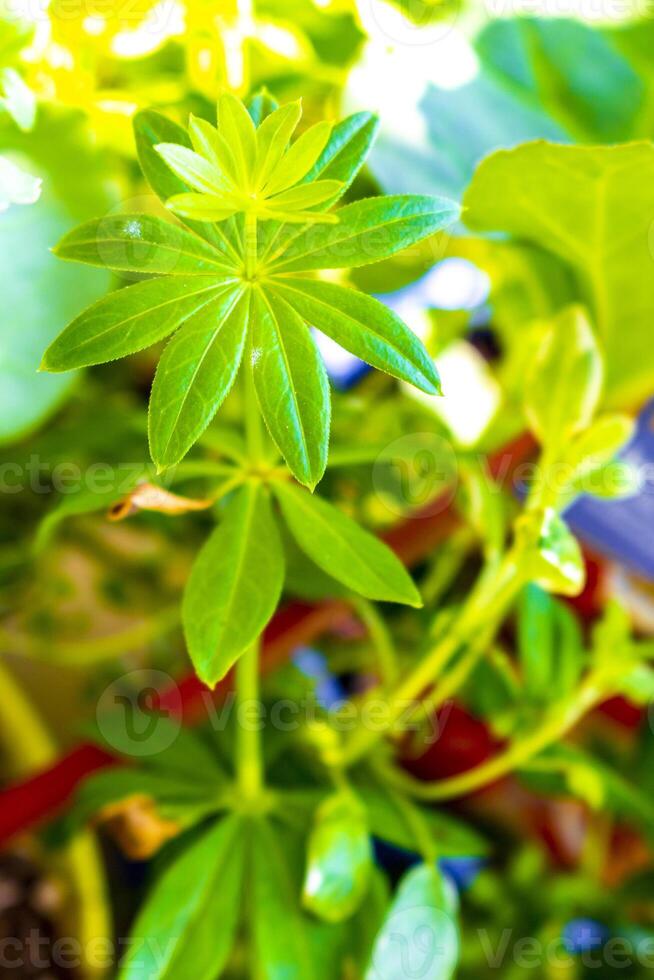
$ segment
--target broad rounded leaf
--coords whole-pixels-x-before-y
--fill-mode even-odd
[[[308,327],[288,303],[268,291],[258,291],[253,294],[253,310],[251,330],[251,363],[259,404],[271,435],[297,479],[313,488],[323,475],[327,460],[330,420],[330,394],[325,368]]]
[[[239,656],[256,640],[274,612],[282,589],[284,573],[283,550],[266,491],[260,483],[248,483],[236,492],[226,509],[221,523],[202,548],[194,565],[185,591],[182,610],[184,629],[190,655],[198,676],[212,687],[224,676]]]
[[[419,594],[404,566],[387,546],[330,503],[291,484],[274,483],[273,489],[282,509],[285,520],[292,534],[301,548],[319,567],[354,591],[369,598],[418,606],[422,604]]]
[[[144,281],[116,291],[104,297],[73,320],[46,350],[41,368],[50,371],[65,371],[115,360],[146,348],[167,336],[185,320],[213,298],[224,286],[216,278],[192,276],[188,277],[168,277]]]
[[[606,398],[611,406],[632,406],[651,393],[654,376],[654,346],[642,342],[654,315],[654,278],[652,274],[652,214],[654,210],[654,145],[648,141],[615,146],[568,146],[537,142],[492,154],[480,164],[464,199],[466,225],[476,230],[509,232],[516,238],[546,248],[568,263],[577,275],[580,290],[586,298],[606,357]]]
[[[149,437],[152,460],[161,468],[172,466],[184,456],[206,428],[229,392],[241,362],[245,342],[250,298],[248,293],[236,286],[220,293],[189,318],[168,344],[159,362],[152,389],[149,412]]]
[[[440,379],[434,363],[419,339],[396,314],[372,297],[333,283],[289,277],[272,279],[273,286],[300,314],[306,321],[326,334],[342,346],[376,368],[412,384],[430,394],[440,394]]]

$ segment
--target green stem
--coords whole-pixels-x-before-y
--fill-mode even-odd
[[[255,466],[263,462],[265,457],[263,436],[260,411],[253,378],[252,366],[249,360],[244,366],[244,396],[245,430],[248,456],[250,465]]]
[[[359,729],[352,738],[344,753],[345,764],[351,765],[368,753],[384,734],[391,731],[404,715],[407,721],[422,707],[422,701],[418,701],[407,713],[407,707],[429,689],[460,648],[475,640],[482,630],[490,644],[507,610],[523,583],[523,576],[520,557],[513,549],[505,557],[499,569],[495,562],[483,570],[474,589],[457,622],[421,661],[390,697],[388,718],[383,730]],[[487,625],[491,620],[492,628]]]
[[[360,596],[352,596],[351,602],[359,618],[365,627],[374,647],[384,685],[390,685],[396,682],[398,674],[397,658],[392,638],[384,620],[373,603]]]
[[[255,213],[248,211],[245,216],[245,278],[251,280],[255,274],[257,263],[257,253],[258,249],[257,236],[257,218]]]
[[[259,727],[260,723],[259,702],[259,654],[260,644],[258,640],[239,659],[236,670],[236,691],[239,710],[237,714],[238,723],[237,736],[237,762],[238,784],[245,801],[256,800],[261,794],[263,783],[263,771]]]
[[[386,778],[400,790],[423,800],[442,801],[464,796],[477,791],[523,766],[532,758],[566,735],[586,713],[598,704],[604,695],[601,688],[590,677],[573,700],[562,709],[546,718],[541,726],[529,734],[523,735],[503,752],[492,759],[466,772],[450,778],[430,783],[424,783],[396,770],[385,772]]]

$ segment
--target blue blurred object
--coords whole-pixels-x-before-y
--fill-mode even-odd
[[[462,892],[468,889],[474,882],[478,875],[483,869],[487,862],[485,858],[474,856],[442,858],[438,861],[440,870],[449,876],[456,886],[458,891]]]
[[[446,857],[438,860],[438,866],[442,873],[447,875],[460,893],[468,889],[487,863],[486,859],[475,856]],[[373,839],[376,862],[394,877],[399,877],[411,867],[419,862],[421,858],[419,854],[378,839]]]
[[[654,550],[651,531],[654,526],[654,399],[640,413],[635,436],[628,447],[621,453],[621,457],[631,463],[642,476],[642,487],[638,494],[628,499],[612,501],[586,496],[580,498],[567,510],[566,517],[573,531],[586,543],[599,553],[625,566],[641,576],[654,581]]]
[[[338,679],[333,676],[329,670],[326,659],[322,653],[316,649],[305,647],[300,647],[294,653],[292,659],[293,663],[302,674],[316,682],[316,698],[324,708],[328,709],[346,700],[346,694]]]
[[[562,933],[562,939],[564,947],[569,954],[578,955],[603,946],[610,936],[609,930],[598,921],[588,918],[577,918],[569,921],[565,926]]]

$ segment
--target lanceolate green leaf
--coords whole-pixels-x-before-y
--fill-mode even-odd
[[[654,279],[652,275],[651,216],[654,211],[654,144],[643,142],[614,146],[586,147],[557,145],[537,142],[493,154],[480,163],[464,201],[467,225],[477,230],[510,232],[514,237],[543,246],[567,262],[576,273],[582,294],[586,297],[606,359],[607,374],[606,395],[609,404],[631,406],[650,394],[654,377],[654,345],[643,345],[642,339],[654,316]]]
[[[369,598],[421,606],[420,596],[405,568],[389,548],[377,538],[361,528],[340,510],[324,500],[290,484],[274,483],[274,490],[289,528],[302,550],[321,568],[354,591]]]
[[[315,980],[314,958],[311,947],[307,921],[298,909],[298,898],[284,851],[272,825],[262,818],[253,827],[251,868],[252,878],[250,893],[251,903],[250,910],[253,932],[255,967],[251,974],[260,980]]]
[[[304,179],[305,182],[329,179],[340,181],[342,185],[339,196],[347,190],[363,165],[374,140],[379,125],[377,117],[367,112],[359,112],[348,117],[334,126],[329,139],[320,157]]]
[[[211,275],[231,275],[239,268],[234,260],[230,261],[201,238],[168,221],[146,214],[120,214],[93,220],[79,226],[65,236],[53,251],[61,258],[109,268],[116,271],[140,274]]]
[[[409,871],[401,881],[395,898],[387,914],[386,920],[376,940],[366,980],[409,980],[414,974],[416,962],[421,964],[421,980],[450,980],[455,974],[459,956],[459,938],[457,922],[457,903],[455,889],[435,866],[420,864]]]
[[[231,815],[195,838],[182,853],[177,855],[154,886],[134,927],[134,942],[119,973],[119,980],[176,980],[184,975],[197,980],[213,980],[222,973],[231,950],[239,914],[241,887],[244,863],[244,834],[240,819]]]
[[[170,197],[190,191],[190,187],[177,177],[167,165],[154,147],[162,143],[176,143],[189,149],[193,148],[187,131],[161,114],[151,110],[144,110],[135,115],[133,124],[138,157],[141,168],[149,184],[162,201],[166,202]],[[196,232],[209,241],[220,251],[225,253],[231,261],[239,259],[237,223],[234,219],[217,226],[202,222],[188,223]]]
[[[283,551],[266,491],[260,483],[246,483],[236,493],[225,511],[221,524],[212,534],[200,552],[191,572],[183,600],[183,623],[190,655],[199,678],[212,687],[224,676],[235,661],[258,637],[275,610],[282,589],[284,573]]]
[[[433,362],[421,342],[396,314],[372,297],[338,285],[317,280],[279,277],[272,280],[274,287],[297,310],[304,320],[328,335],[344,347],[368,363],[431,394],[440,393],[439,377]]]
[[[257,157],[256,170],[257,178],[264,183],[273,173],[284,153],[301,117],[301,103],[293,102],[279,109],[267,117],[258,128],[257,137]]]
[[[288,242],[288,236],[280,235],[279,244],[267,261],[269,271],[282,272],[356,267],[385,259],[449,226],[459,217],[459,206],[447,199],[415,195],[369,198],[344,207],[338,213],[338,223],[333,225],[313,225]]]
[[[218,278],[197,276],[185,277],[180,276],[148,280],[111,293],[90,307],[71,322],[47,349],[43,358],[42,369],[50,371],[65,371],[110,361],[139,351],[166,337],[185,320],[213,298],[224,286]]]
[[[293,144],[279,165],[273,169],[267,187],[269,194],[276,194],[285,190],[304,178],[317,161],[326,146],[331,130],[331,124],[327,122],[319,122],[301,135]]]
[[[152,389],[149,413],[149,435],[152,460],[161,468],[172,466],[185,455],[210,422],[230,389],[240,365],[246,336],[250,298],[248,291],[238,285],[219,293],[192,316],[172,338],[160,360]]]
[[[251,362],[258,398],[264,418],[271,434],[297,479],[312,488],[322,476],[327,462],[330,416],[330,399],[328,381],[322,361],[308,327],[297,314],[284,300],[269,292],[260,290],[253,293],[253,312],[251,334]]]

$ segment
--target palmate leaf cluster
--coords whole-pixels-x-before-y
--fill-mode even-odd
[[[160,360],[151,394],[149,435],[152,458],[161,470],[178,463],[205,430],[229,391],[243,362],[252,375],[260,409],[274,441],[297,480],[312,488],[322,477],[327,459],[330,419],[330,395],[326,373],[309,327],[316,327],[368,363],[431,394],[439,393],[439,376],[423,345],[398,316],[371,297],[314,276],[319,270],[351,268],[382,260],[446,227],[458,217],[458,206],[445,199],[413,195],[368,198],[330,211],[360,170],[376,132],[376,119],[367,113],[355,114],[333,127],[317,124],[288,146],[300,113],[297,103],[276,110],[267,98],[254,99],[248,115],[238,101],[226,96],[219,105],[219,128],[192,118],[189,132],[150,110],[136,116],[135,129],[141,167],[155,192],[189,224],[187,229],[152,215],[112,215],[84,224],[63,238],[56,251],[61,257],[147,278],[109,295],[77,317],[48,348],[41,367],[50,371],[66,371],[121,358],[173,335]]]

